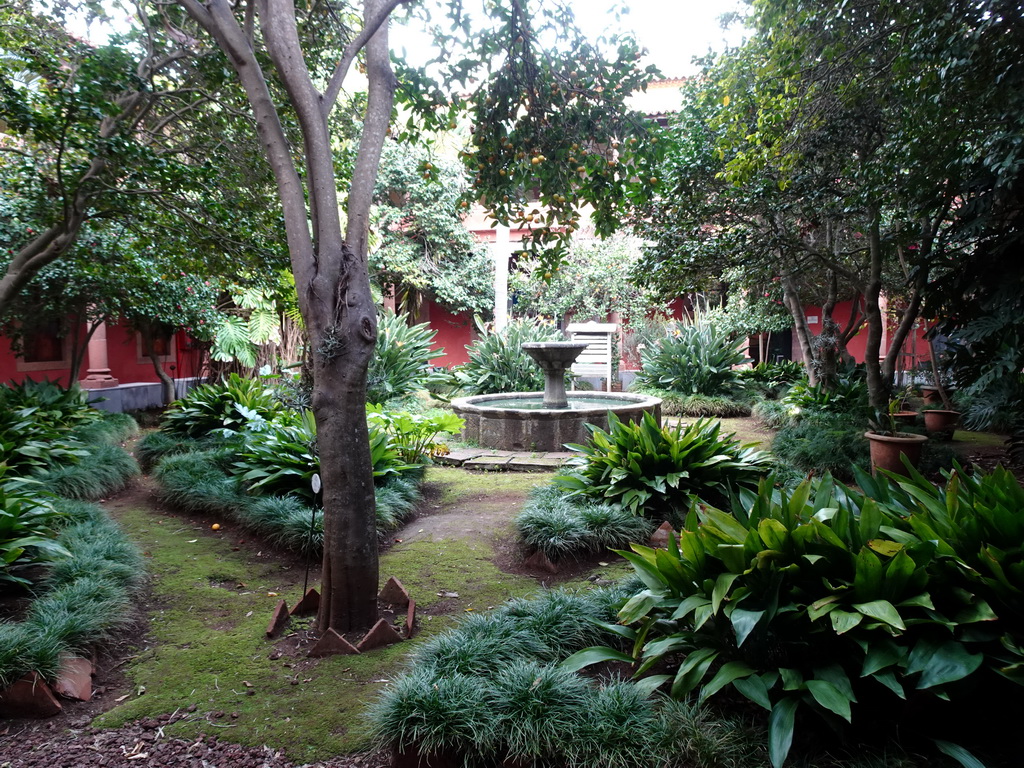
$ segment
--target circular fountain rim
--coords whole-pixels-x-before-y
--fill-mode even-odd
[[[639,407],[650,408],[661,405],[662,399],[637,393],[605,392],[583,392],[575,391],[568,394],[568,398],[576,401],[592,399],[605,401],[611,399],[622,401],[620,405],[609,405],[605,403],[588,408],[552,408],[522,409],[489,404],[496,401],[520,399],[533,397],[543,401],[544,392],[520,392],[477,395],[452,399],[451,406],[470,413],[497,414],[507,414],[523,418],[534,418],[547,415],[570,414],[577,417]],[[482,402],[489,403],[482,406]]]

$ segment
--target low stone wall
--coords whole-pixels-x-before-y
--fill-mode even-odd
[[[502,406],[502,401],[520,400],[525,397],[543,398],[543,393],[517,393],[476,396],[452,400],[453,411],[466,421],[462,437],[483,447],[501,450],[537,452],[561,451],[566,443],[585,443],[589,435],[586,424],[593,424],[603,429],[608,427],[608,411],[614,412],[619,420],[629,422],[641,420],[645,412],[652,414],[659,424],[661,419],[661,399],[637,394],[594,392],[572,392],[569,400],[577,403],[588,400],[604,401],[612,397],[620,403],[610,406],[603,402],[594,406],[568,409],[519,409]]]

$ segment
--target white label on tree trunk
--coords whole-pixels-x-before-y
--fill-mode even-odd
[[[321,489],[321,479],[318,473],[314,473],[311,479],[311,487],[314,494],[319,493]]]

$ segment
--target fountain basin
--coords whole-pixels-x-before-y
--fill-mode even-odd
[[[608,411],[613,412],[620,421],[639,422],[645,413],[651,413],[659,424],[661,419],[661,399],[644,395],[627,393],[575,392],[568,395],[568,408],[548,408],[543,405],[544,393],[517,393],[482,395],[453,399],[451,403],[455,413],[466,421],[462,437],[483,447],[502,450],[539,452],[562,451],[565,443],[585,443],[590,435],[585,425],[589,423],[608,430]]]

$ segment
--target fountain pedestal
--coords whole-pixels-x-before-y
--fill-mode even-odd
[[[553,409],[568,408],[568,401],[564,380],[566,371],[588,345],[580,342],[534,342],[522,344],[522,348],[541,368],[545,376],[545,386],[543,400],[544,407]]]

